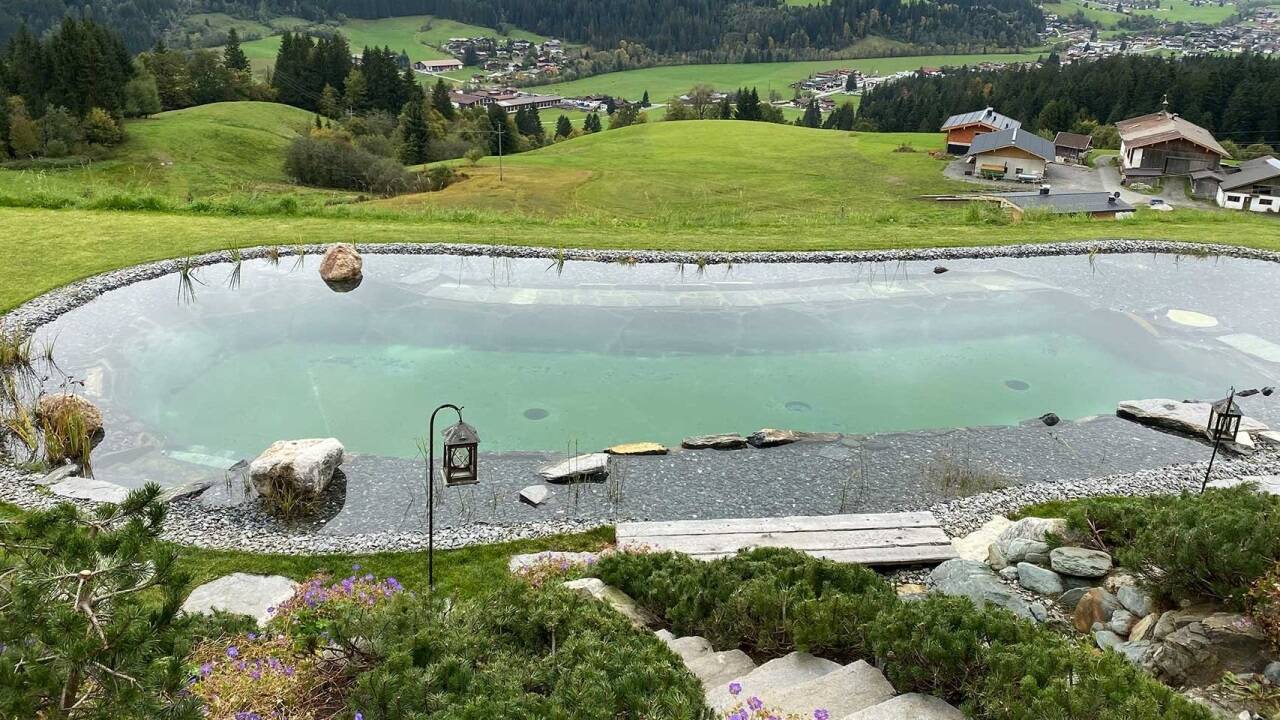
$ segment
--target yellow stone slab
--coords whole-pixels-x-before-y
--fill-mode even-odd
[[[660,444],[651,442],[638,442],[636,443],[628,443],[616,445],[607,449],[606,452],[613,455],[664,455],[668,453],[668,448]]]

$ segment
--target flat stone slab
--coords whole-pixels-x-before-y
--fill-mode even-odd
[[[1085,548],[1073,547],[1059,547],[1053,549],[1050,554],[1050,563],[1053,570],[1061,574],[1085,578],[1101,578],[1111,571],[1113,564],[1112,556],[1104,552]]]
[[[286,577],[276,575],[268,576],[239,573],[233,573],[197,587],[188,597],[181,607],[184,612],[210,615],[219,610],[231,613],[252,616],[261,627],[268,622],[272,615],[270,611],[292,598],[298,586],[296,582]]]
[[[1218,336],[1217,340],[1239,351],[1270,362],[1280,363],[1280,345],[1253,334],[1243,333]]]
[[[543,504],[552,496],[552,490],[545,485],[540,484],[529,486],[524,488],[517,494],[520,501],[533,507],[537,507]]]
[[[803,652],[797,651],[765,663],[745,675],[734,680],[743,686],[738,696],[731,695],[727,685],[712,689],[707,694],[707,704],[716,710],[725,710],[740,700],[744,701],[751,696],[757,696],[766,701],[775,693],[824,676],[841,668],[838,663]]]
[[[1208,438],[1207,427],[1210,415],[1211,404],[1206,402],[1185,402],[1164,398],[1121,401],[1117,406],[1117,415],[1123,418],[1203,438]],[[1268,426],[1250,417],[1242,417],[1240,425],[1241,433],[1236,442],[1223,442],[1222,447],[1244,454],[1252,453],[1256,449],[1251,434],[1269,431]]]
[[[620,523],[616,529],[619,549],[643,549],[681,552],[699,559],[713,559],[734,554],[741,550],[758,547],[783,547],[796,549],[813,556],[843,562],[878,565],[927,564],[955,558],[955,550],[933,514],[927,512],[728,519],[723,520]]]
[[[966,597],[979,606],[988,603],[1005,608],[1023,618],[1032,619],[1033,615],[1029,603],[1009,587],[1000,581],[990,567],[981,562],[961,559],[953,559],[941,564],[932,571],[931,576],[937,590],[947,595]]]
[[[847,716],[842,720],[965,720],[961,711],[942,700],[928,695],[910,693],[901,695],[879,704]]]
[[[801,435],[795,431],[770,428],[763,428],[747,436],[747,443],[756,448],[770,448],[793,443],[801,440]]]
[[[952,543],[958,557],[969,560],[984,561],[988,559],[990,545],[997,540],[1001,533],[1013,524],[1010,519],[1001,515],[993,517],[977,530],[962,538],[953,539]]]
[[[1188,327],[1197,328],[1209,328],[1218,326],[1219,322],[1217,318],[1206,314],[1194,311],[1179,309],[1169,309],[1166,313],[1166,317],[1174,323]]]
[[[785,688],[765,699],[770,710],[780,716],[794,716],[802,718],[812,718],[814,709],[826,709],[830,718],[842,719],[852,713],[868,708],[891,699],[895,694],[894,688],[879,670],[864,661],[859,660],[812,680],[790,688]]]
[[[562,585],[566,588],[606,603],[629,620],[636,627],[644,628],[657,623],[657,619],[650,613],[637,605],[633,599],[621,590],[606,584],[598,578],[584,578],[577,580],[567,581]]]
[[[606,449],[605,452],[612,455],[635,456],[666,455],[669,451],[667,447],[661,444],[652,442],[638,442],[634,443],[627,443],[616,445]]]
[[[90,478],[71,477],[54,484],[49,487],[50,492],[61,497],[103,503],[121,503],[128,497],[129,489],[122,486],[107,482]]]
[[[589,482],[601,481],[608,476],[609,468],[609,455],[605,453],[589,453],[570,458],[543,469],[539,473],[549,482],[556,483]]]
[[[534,566],[546,563],[566,567],[590,564],[594,563],[598,557],[596,553],[588,552],[544,551],[544,552],[514,555],[509,559],[508,570],[513,574]]]
[[[729,450],[747,448],[747,439],[736,433],[720,434],[686,437],[681,444],[683,448],[692,450],[703,449]]]
[[[1273,475],[1269,476],[1245,476],[1237,478],[1215,480],[1208,483],[1207,488],[1228,488],[1250,483],[1256,484],[1259,492],[1275,495],[1280,495],[1280,475]]]

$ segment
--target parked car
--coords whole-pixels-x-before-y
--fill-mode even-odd
[[[1173,207],[1164,200],[1160,198],[1153,198],[1149,200],[1149,207],[1153,210],[1164,212],[1172,211]]]
[[[1035,173],[1017,173],[1015,177],[1017,181],[1025,183],[1039,183],[1043,181],[1043,174]]]

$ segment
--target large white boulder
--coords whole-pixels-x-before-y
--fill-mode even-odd
[[[1182,402],[1170,399],[1157,398],[1153,399],[1121,401],[1117,407],[1117,415],[1137,422],[1206,438],[1211,404],[1206,402]],[[1237,453],[1248,454],[1256,451],[1256,445],[1251,435],[1268,431],[1268,426],[1250,417],[1242,417],[1240,425],[1240,431],[1236,442],[1224,442],[1222,446]]]
[[[256,491],[263,496],[270,496],[287,488],[303,494],[315,495],[324,491],[332,479],[333,475],[344,459],[344,447],[336,438],[279,441],[274,443],[250,464],[249,474]]]
[[[576,456],[557,463],[541,470],[540,474],[546,481],[554,483],[595,482],[606,480],[609,473],[609,464],[610,456],[605,453],[590,453]]]
[[[183,604],[182,609],[185,613],[211,615],[215,610],[251,616],[256,619],[260,626],[265,625],[272,616],[272,611],[293,596],[299,584],[286,577],[254,575],[243,573],[232,573],[195,588]]]

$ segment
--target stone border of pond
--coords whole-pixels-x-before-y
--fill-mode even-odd
[[[716,251],[608,250],[501,245],[391,242],[355,245],[361,254],[443,255],[541,259],[557,262],[646,263],[666,263],[697,266],[760,263],[867,263],[1037,257],[1106,254],[1164,254],[1203,257],[1220,256],[1280,263],[1280,252],[1231,245],[1115,238],[1093,241],[858,251],[732,252]],[[235,261],[230,250],[213,252],[187,258],[156,261],[98,274],[69,284],[28,301],[0,317],[0,328],[29,332],[112,290],[177,272],[183,269]],[[241,259],[262,259],[274,254],[281,258],[295,258],[299,253],[320,258],[328,244],[302,244],[285,247],[262,246],[238,250]],[[945,266],[939,266],[934,272],[945,272]]]
[[[435,243],[393,243],[358,245],[359,252],[373,254],[434,254],[616,263],[670,263],[696,265],[759,263],[852,263],[1036,257],[1072,255],[1155,253],[1194,256],[1220,256],[1280,263],[1280,253],[1218,244],[1112,239],[1082,242],[875,251],[745,252],[626,251]],[[208,548],[297,554],[360,553],[425,549],[427,537],[421,532],[330,535],[279,523],[247,504],[228,507],[208,507],[190,498],[172,500],[164,538],[179,543]],[[1196,487],[1206,464],[1190,463],[1088,478],[1029,483],[936,504],[910,495],[895,510],[933,510],[953,537],[964,536],[995,514],[1047,500],[1111,494],[1143,495],[1173,493]],[[234,261],[229,250],[178,260],[158,261],[99,274],[41,295],[0,317],[0,327],[28,332],[112,290],[193,267]],[[614,523],[613,518],[562,518],[507,524],[476,522],[437,531],[436,547],[447,548],[582,531]],[[46,508],[63,501],[37,484],[41,477],[0,463],[0,499],[28,509]],[[1280,449],[1268,448],[1252,456],[1224,458],[1214,468],[1215,478],[1280,474]],[[259,247],[240,251],[240,258],[291,257],[300,252],[319,257],[326,245],[309,245],[284,248]],[[946,272],[942,264],[934,272]]]

